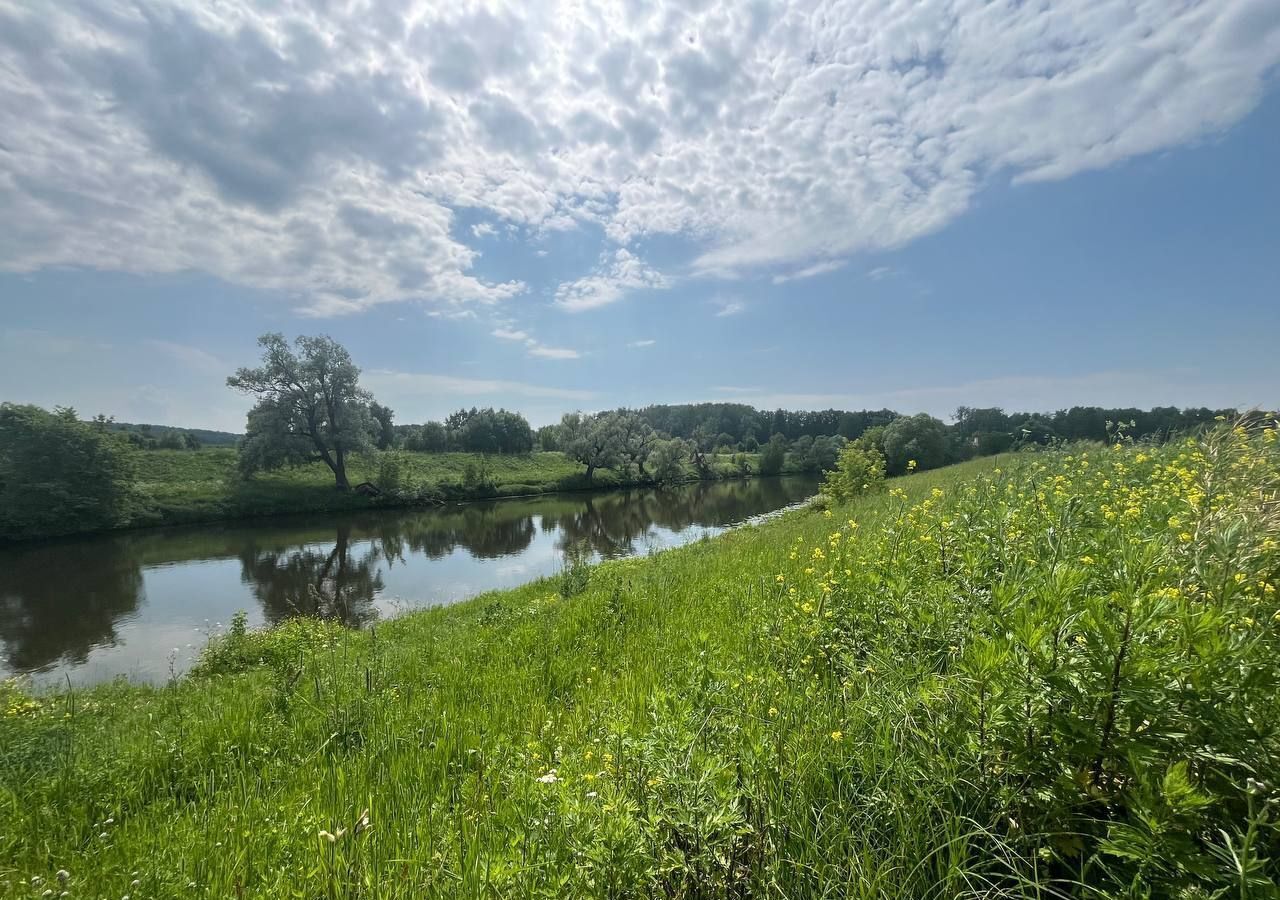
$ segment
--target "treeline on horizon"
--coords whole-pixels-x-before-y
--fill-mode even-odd
[[[959,459],[1008,451],[1032,444],[1042,446],[1061,441],[1107,441],[1109,423],[1123,423],[1127,435],[1137,440],[1159,440],[1209,424],[1219,418],[1236,418],[1236,409],[1157,407],[1150,409],[1077,406],[1050,413],[1006,412],[1000,407],[958,407],[950,425],[926,414],[907,416],[893,410],[761,410],[745,404],[709,402],[696,404],[652,405],[633,410],[614,410],[637,415],[661,436],[691,441],[705,451],[754,452],[779,435],[790,445],[804,438],[838,437],[851,442],[887,426],[900,419],[913,419],[945,436],[948,459]],[[380,442],[381,448],[428,452],[522,453],[563,449],[564,425],[559,423],[533,429],[522,414],[503,409],[473,408],[456,411],[442,422],[394,425]]]

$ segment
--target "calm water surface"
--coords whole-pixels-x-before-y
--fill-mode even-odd
[[[616,558],[679,545],[796,503],[816,493],[816,478],[788,477],[693,484],[667,489],[560,495],[422,510],[402,510],[140,531],[0,550],[0,674],[30,673],[38,682],[70,680],[78,685],[120,676],[155,682],[187,669],[211,635],[221,632],[237,610],[245,610],[252,626],[275,624],[297,614],[330,616],[356,627],[409,609],[449,603],[492,589],[513,586],[559,570],[565,547],[587,545],[598,558]]]

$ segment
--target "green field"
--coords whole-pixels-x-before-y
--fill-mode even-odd
[[[1280,451],[1274,432],[1220,431],[1197,444],[1065,452],[983,460],[892,481],[892,489],[825,512],[813,508],[649,558],[620,561],[355,632],[304,620],[267,633],[233,634],[210,649],[197,673],[162,688],[115,686],[37,697],[10,685],[0,697],[0,896],[258,897],[1275,897],[1280,870],[1276,775],[1280,769]]]
[[[237,450],[229,448],[211,448],[194,451],[156,450],[136,453],[141,510],[131,525],[188,523],[289,513],[363,509],[441,499],[462,500],[617,487],[637,483],[610,470],[598,470],[589,482],[584,467],[558,452],[537,452],[526,455],[480,455],[468,453],[420,453],[397,451],[392,454],[400,463],[403,497],[376,499],[336,491],[332,474],[321,462],[257,475],[245,481],[236,477]],[[381,455],[372,453],[352,456],[347,469],[351,484],[376,480]],[[486,468],[490,482],[485,485],[466,484],[467,466]],[[733,473],[728,456],[716,459],[717,471],[727,477]],[[754,468],[759,455],[746,454]]]

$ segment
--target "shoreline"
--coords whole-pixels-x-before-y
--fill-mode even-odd
[[[140,519],[109,528],[90,529],[54,535],[43,535],[15,540],[0,538],[0,551],[49,545],[95,537],[142,533],[164,529],[243,523],[259,523],[317,514],[339,514],[407,510],[429,510],[468,506],[481,503],[575,494],[604,493],[640,489],[657,490],[694,484],[790,477],[809,477],[820,479],[821,473],[783,470],[775,475],[737,474],[704,478],[690,477],[675,481],[620,481],[568,487],[560,483],[548,483],[544,489],[503,493],[500,485],[493,494],[440,498],[389,498],[366,497],[351,491],[341,493],[334,490],[330,497],[343,501],[337,505],[301,504],[291,509],[229,510],[224,515],[211,510],[209,516],[198,513],[164,518],[162,508],[160,520]],[[519,487],[539,487],[522,483]]]

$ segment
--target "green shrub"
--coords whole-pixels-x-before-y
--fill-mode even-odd
[[[403,479],[403,466],[398,454],[391,452],[383,452],[379,454],[377,474],[374,483],[384,494],[393,494],[401,490]]]
[[[851,444],[841,451],[834,470],[829,472],[821,488],[822,494],[835,501],[843,502],[859,495],[880,489],[883,485],[885,476],[885,460],[875,449],[867,449]]]

